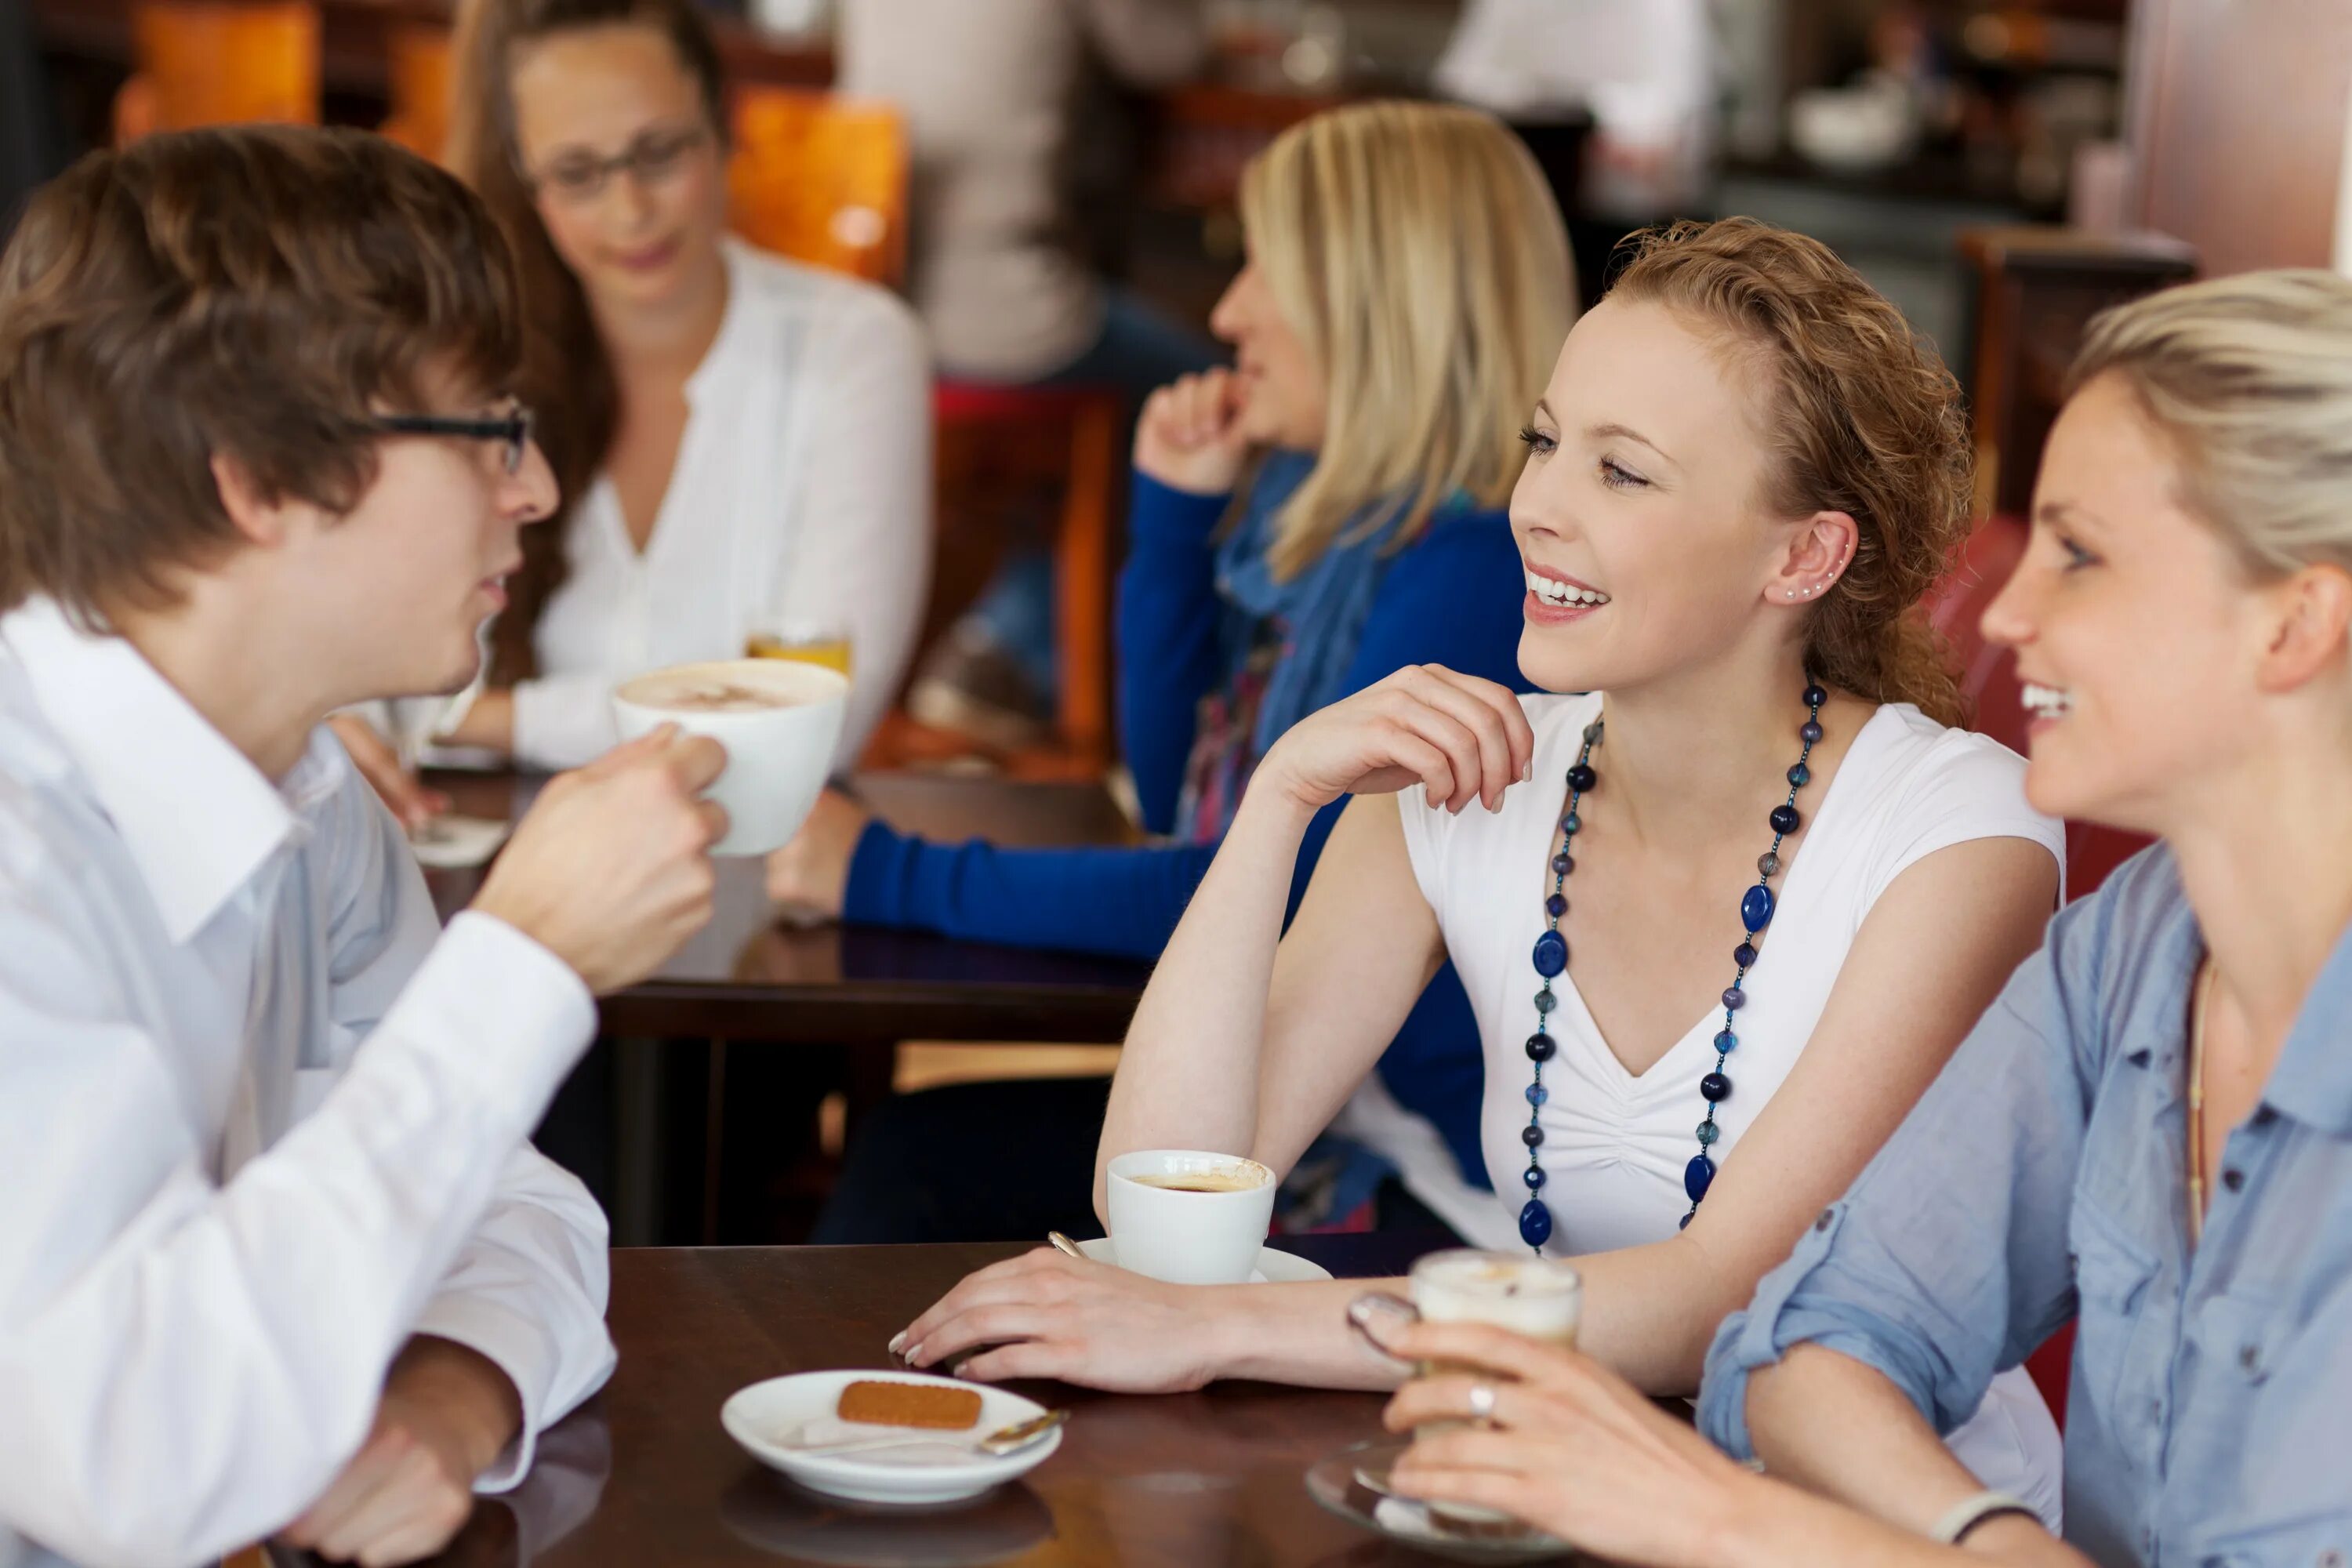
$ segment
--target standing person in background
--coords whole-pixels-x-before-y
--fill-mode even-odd
[[[1153,390],[1216,363],[1214,346],[1093,272],[1076,245],[1077,221],[1064,175],[1086,72],[1097,64],[1123,85],[1150,88],[1183,79],[1201,66],[1207,40],[1198,0],[843,0],[837,27],[840,90],[892,103],[907,118],[914,147],[912,290],[944,375],[992,385],[1110,386],[1134,409]],[[1022,541],[979,601],[922,666],[908,701],[917,719],[1008,747],[1037,735],[1055,695],[1051,556],[1034,541]]]
[[[1716,133],[1715,43],[1706,0],[1470,0],[1433,77],[1442,92],[1515,121],[1538,122],[1560,110],[1583,110],[1592,116],[1592,134],[1585,149],[1582,205],[1623,224],[1679,216],[1704,187]]]
[[[1120,586],[1121,720],[1147,826],[1172,841],[1129,849],[1019,850],[932,844],[897,835],[838,795],[823,800],[807,830],[771,861],[771,889],[786,902],[851,919],[1037,947],[1156,957],[1174,929],[1266,747],[1304,717],[1408,665],[1443,659],[1512,683],[1523,580],[1501,505],[1524,459],[1512,435],[1572,313],[1570,258],[1556,211],[1527,152],[1482,112],[1391,101],[1336,110],[1287,131],[1243,176],[1242,205],[1250,258],[1213,316],[1238,353],[1238,371],[1183,379],[1152,397],[1137,434],[1132,547]],[[863,1127],[816,1238],[834,1242],[1003,1239],[1084,1226],[1107,1087],[1098,1080],[958,1086],[891,1101]],[[1334,1140],[1306,1163],[1319,1177],[1285,1200],[1302,1224],[1344,1218],[1369,1207],[1385,1223],[1492,1224],[1475,1125],[1481,1082],[1475,1024],[1458,981],[1438,971]],[[1309,829],[1297,888],[1339,810],[1334,805]],[[1010,1127],[1021,1128],[1021,1160],[999,1160]]]
[[[613,743],[610,688],[649,667],[742,655],[749,634],[772,623],[839,623],[856,667],[838,763],[852,763],[897,689],[922,611],[930,551],[929,371],[919,323],[885,289],[785,261],[726,235],[724,82],[715,41],[693,0],[468,0],[458,14],[452,165],[479,191],[516,246],[530,313],[522,386],[563,496],[553,522],[526,538],[527,561],[493,629],[487,684],[446,722],[442,738],[540,766],[574,765]],[[338,721],[347,744],[401,816],[419,821],[435,806],[363,722]]]

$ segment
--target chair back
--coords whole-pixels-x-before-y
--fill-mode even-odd
[[[814,90],[750,84],[736,89],[731,117],[734,145],[728,177],[734,226],[751,242],[797,260],[894,287],[904,279],[908,171],[908,140],[903,121],[890,107]]]
[[[453,65],[451,38],[446,27],[410,25],[390,28],[386,41],[390,114],[379,129],[382,134],[411,151],[437,163],[442,160],[448,134]]]
[[[142,0],[132,7],[135,70],[116,99],[114,132],[118,146],[155,132],[258,121],[316,125],[320,120],[320,13],[308,0]]]

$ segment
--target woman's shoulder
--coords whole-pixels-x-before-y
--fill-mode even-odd
[[[1865,722],[1846,763],[1872,775],[1873,794],[1900,799],[1928,793],[1958,801],[1975,800],[2031,810],[2023,799],[2027,760],[1990,735],[1940,722],[1909,703],[1882,703]]]
[[[1438,508],[1417,535],[1395,552],[1400,560],[1426,559],[1452,554],[1471,554],[1482,559],[1507,553],[1516,563],[1518,554],[1507,510],[1458,504]]]
[[[2063,866],[2064,825],[2032,806],[2025,793],[2026,760],[1991,737],[1940,722],[1908,703],[1882,704],[1864,723],[1832,786],[1839,804],[1833,834],[1867,848],[1868,881],[1875,895],[1905,868],[1938,848],[1979,838],[2024,838],[2040,844]]]

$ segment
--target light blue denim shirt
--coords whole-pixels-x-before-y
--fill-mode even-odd
[[[1748,1373],[1801,1342],[1818,1342],[1888,1375],[1943,1430],[1972,1411],[1996,1370],[2013,1366],[2072,1315],[2080,1318],[2065,1430],[2067,1538],[2102,1564],[2186,1568],[2342,1568],[2352,1563],[2352,933],[2340,940],[2289,1035],[2258,1109],[2228,1137],[2200,1247],[2187,1237],[2184,1092],[2188,997],[2203,943],[2169,854],[2158,846],[2121,868],[2096,895],[2065,910],[1888,1145],[1717,1336],[1707,1361],[1699,1424],[1735,1456],[1751,1455],[1744,1412]]]

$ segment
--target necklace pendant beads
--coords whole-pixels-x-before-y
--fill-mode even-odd
[[[1801,695],[1808,716],[1800,727],[1801,756],[1787,771],[1788,795],[1767,817],[1772,843],[1757,862],[1758,881],[1744,891],[1738,910],[1745,936],[1734,950],[1735,978],[1722,994],[1723,1025],[1713,1039],[1718,1061],[1699,1083],[1706,1113],[1694,1131],[1699,1150],[1685,1166],[1683,1185],[1691,1205],[1678,1223],[1687,1227],[1717,1172],[1710,1151],[1722,1136],[1717,1109],[1732,1096],[1734,1083],[1725,1069],[1739,1041],[1733,1024],[1748,1000],[1745,982],[1760,955],[1757,943],[1777,912],[1778,899],[1769,883],[1782,870],[1781,846],[1803,821],[1796,806],[1797,793],[1811,782],[1810,751],[1823,736],[1819,712],[1828,695],[1817,681],[1809,681]],[[1573,868],[1572,841],[1584,826],[1580,808],[1583,796],[1596,790],[1600,778],[1591,761],[1605,732],[1598,719],[1586,726],[1576,763],[1566,772],[1567,803],[1559,820],[1560,844],[1549,861],[1553,882],[1543,905],[1547,922],[1530,954],[1542,984],[1534,997],[1539,1027],[1526,1044],[1534,1076],[1525,1094],[1530,1115],[1521,1135],[1529,1160],[1522,1179],[1530,1195],[1519,1214],[1518,1228],[1523,1242],[1539,1253],[1554,1231],[1553,1215],[1540,1195],[1548,1179],[1538,1154],[1546,1138],[1540,1119],[1550,1092],[1542,1080],[1543,1068],[1558,1052],[1548,1023],[1559,1002],[1551,983],[1566,972],[1570,949],[1558,927],[1568,908],[1563,884]]]

